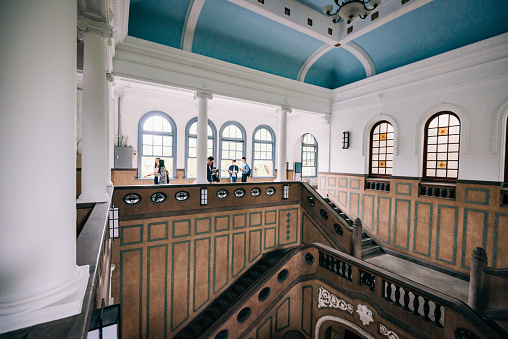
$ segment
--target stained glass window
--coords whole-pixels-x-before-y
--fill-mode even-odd
[[[371,135],[370,167],[370,176],[387,177],[392,176],[394,139],[394,130],[391,124],[386,121],[380,121],[372,128]]]
[[[440,112],[430,118],[427,122],[425,129],[424,176],[428,178],[449,179],[458,179],[460,138],[460,122],[457,116],[451,112]]]
[[[274,134],[271,128],[267,126],[260,126],[256,128],[253,137],[253,147],[254,147],[252,168],[253,170],[253,176],[258,177],[274,176],[275,141]]]
[[[317,176],[317,154],[318,146],[316,141],[312,134],[306,133],[301,137],[302,143],[302,177],[310,177]]]

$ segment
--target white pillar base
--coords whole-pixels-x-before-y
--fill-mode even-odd
[[[285,182],[289,181],[287,179],[283,179],[283,178],[278,177],[273,181],[276,182]]]
[[[114,186],[112,182],[113,181],[109,181],[108,183],[107,181],[106,187],[113,187]]]
[[[41,296],[41,295],[12,303],[8,303],[0,304],[0,333],[4,333],[31,326],[68,317],[77,314],[81,312],[89,277],[89,264],[82,266],[76,266],[76,277],[66,284]]]
[[[109,200],[109,196],[106,192],[105,194],[87,195],[81,194],[77,200],[77,203],[101,203],[108,202]]]

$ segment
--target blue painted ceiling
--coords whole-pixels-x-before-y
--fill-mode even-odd
[[[508,22],[498,0],[434,0],[357,38],[353,42],[363,49],[371,59],[378,74],[504,33],[508,31]],[[205,0],[195,30],[191,52],[291,79],[296,80],[307,60],[326,43],[226,0]],[[185,30],[186,15],[194,0],[130,0],[128,35],[176,48],[182,48],[182,36]],[[365,69],[357,58],[341,47],[331,49],[312,64],[303,81],[307,83],[326,88],[334,89],[366,78]],[[331,4],[333,0],[296,0],[301,4],[317,12],[326,4]]]

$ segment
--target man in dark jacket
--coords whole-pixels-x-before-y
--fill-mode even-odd
[[[239,169],[237,165],[236,164],[236,160],[232,160],[232,164],[229,166],[228,170],[231,182],[237,182],[237,178]]]

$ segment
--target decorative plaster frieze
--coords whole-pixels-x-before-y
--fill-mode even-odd
[[[88,32],[96,34],[108,39],[112,38],[114,35],[113,31],[113,27],[107,23],[94,21],[84,17],[79,17],[77,25],[78,29],[82,32]]]
[[[357,312],[360,317],[361,322],[362,320],[363,325],[367,326],[368,325],[372,322],[374,322],[372,310],[371,312],[366,305],[361,305],[360,303],[357,307],[357,309],[356,314]]]
[[[384,325],[380,323],[379,325],[379,329],[380,333],[386,336],[388,336],[389,339],[399,339],[399,337],[396,333],[392,331],[387,329]]]
[[[324,288],[320,286],[318,294],[318,308],[336,308],[348,312],[352,315],[353,313],[353,305],[346,302],[342,299],[340,299],[335,295],[330,292]]]
[[[393,151],[394,155],[398,155],[399,151],[399,131],[400,133],[399,125],[395,118],[387,114],[380,113],[370,118],[366,125],[364,126],[362,144],[362,156],[365,156],[366,153],[368,153],[368,145],[370,145],[370,133],[374,125],[378,122],[384,120],[388,121],[394,129],[394,140]],[[367,165],[368,169],[368,161],[371,161],[366,157]]]
[[[414,128],[414,147],[413,152],[414,156],[418,156],[420,150],[423,146],[423,142],[425,125],[428,119],[435,114],[444,111],[449,111],[455,113],[459,117],[460,123],[460,153],[464,155],[469,154],[469,129],[470,121],[469,116],[463,108],[459,106],[447,103],[439,103],[427,109],[419,118]]]
[[[196,100],[198,98],[202,98],[209,99],[209,100],[213,99],[213,94],[209,92],[205,91],[198,91],[194,94],[193,99]]]
[[[492,132],[491,139],[491,145],[490,149],[492,154],[497,154],[499,151],[499,146],[501,139],[503,128],[504,123],[508,114],[508,99],[497,109],[494,115]]]

